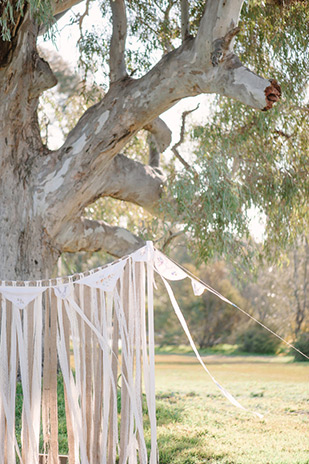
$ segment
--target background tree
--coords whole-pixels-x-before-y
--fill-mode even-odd
[[[190,287],[191,283],[189,279],[186,279],[179,292],[179,298],[181,307],[184,311],[185,317],[197,341],[200,348],[212,347],[221,343],[235,342],[237,332],[239,331],[239,324],[244,322],[243,315],[233,307],[220,300],[219,298],[209,292],[205,291],[201,297],[197,298]],[[201,266],[198,270],[189,265],[189,269],[202,280],[214,288],[235,304],[243,308],[248,306],[246,300],[241,296],[239,291],[233,283],[227,267],[223,261],[218,261],[205,266]],[[232,333],[234,335],[231,339]]]
[[[119,256],[141,245],[142,240],[125,229],[83,217],[84,209],[100,197],[110,197],[137,204],[152,212],[160,197],[165,178],[159,166],[159,155],[170,142],[170,132],[158,116],[182,98],[203,93],[217,93],[231,97],[260,110],[268,110],[280,97],[281,92],[278,83],[258,76],[243,65],[233,51],[235,35],[239,32],[238,23],[243,0],[195,2],[182,1],[181,5],[171,2],[148,3],[118,0],[101,3],[103,17],[110,15],[112,22],[111,37],[102,42],[102,59],[107,60],[104,44],[108,42],[109,80],[108,92],[87,110],[67,136],[62,146],[56,150],[49,150],[42,140],[37,117],[38,101],[43,92],[56,84],[56,79],[47,62],[38,55],[37,42],[41,26],[57,18],[79,1],[4,0],[0,7],[1,29],[0,49],[1,179],[0,240],[1,278],[12,279],[44,278],[50,275],[59,255],[66,251],[94,250],[103,249],[115,256]],[[130,63],[134,63],[136,48],[126,51],[128,22],[132,33],[145,44],[145,50],[161,47],[165,53],[150,70],[137,78],[129,75]],[[120,153],[127,143],[144,127],[152,134],[155,150],[150,151],[149,164],[145,165]],[[150,37],[149,30],[155,17],[157,26]]]
[[[262,322],[275,328],[284,337],[292,337],[297,338],[301,332],[308,331],[308,264],[309,260],[308,247],[308,243],[306,237],[300,236],[287,254],[287,258],[279,266],[269,265],[260,266],[255,280],[246,278],[242,288],[241,293],[248,302],[254,315]]]

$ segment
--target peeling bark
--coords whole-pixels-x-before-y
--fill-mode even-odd
[[[265,93],[266,101],[266,105],[263,109],[263,111],[266,111],[272,108],[273,104],[278,101],[281,97],[281,88],[279,84],[277,83],[275,79],[271,79],[270,82],[271,85],[266,88],[264,92]]]

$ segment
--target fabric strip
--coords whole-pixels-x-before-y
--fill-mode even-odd
[[[225,397],[235,406],[253,414],[261,419],[263,416],[259,413],[254,411],[250,411],[244,407],[223,387],[219,383],[212,375],[204,363],[199,353],[193,340],[186,322],[176,300],[172,290],[169,284],[162,275],[161,276],[169,295],[172,305],[177,316],[182,326],[184,331],[186,334],[191,346],[198,360],[206,372]]]

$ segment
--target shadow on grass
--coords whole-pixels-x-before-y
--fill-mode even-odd
[[[160,464],[237,464],[227,455],[219,452],[209,447],[207,437],[208,433],[207,426],[204,424],[197,428],[191,428],[188,425],[188,412],[185,407],[186,401],[195,397],[199,396],[196,392],[190,392],[185,394],[177,392],[159,392],[156,397],[157,436],[158,440],[159,460]],[[59,431],[59,454],[67,454],[68,450],[65,417],[65,411],[62,378],[58,375],[58,409]],[[17,384],[16,423],[17,435],[20,440],[22,403],[22,389],[20,384]],[[147,410],[146,399],[144,396],[143,401],[143,405],[145,436],[148,452],[149,454],[151,448],[150,429],[150,425]],[[40,451],[43,452],[43,439],[41,430],[40,443]],[[118,392],[118,406],[120,409],[120,389]]]
[[[237,464],[226,455],[217,453],[206,446],[201,444],[201,438],[198,433],[194,435],[191,432],[190,436],[181,434],[178,432],[169,431],[161,434],[159,430],[158,437],[159,460],[160,464],[200,464],[204,463],[211,464]]]
[[[190,392],[186,394],[181,394],[177,392],[163,393],[159,392],[156,396],[157,436],[159,456],[159,460],[160,464],[200,464],[204,463],[211,464],[236,464],[228,455],[217,452],[207,446],[207,427],[203,424],[197,428],[190,428],[187,421],[188,417],[188,413],[185,407],[185,401],[199,395],[194,392]],[[146,441],[148,450],[150,449],[150,431],[149,422],[145,414],[144,419]]]

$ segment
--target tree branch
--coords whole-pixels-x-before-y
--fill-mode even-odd
[[[160,169],[154,168],[128,158],[122,154],[118,154],[105,167],[104,176],[101,170],[97,169],[93,172],[88,172],[87,165],[82,168],[91,180],[82,187],[79,181],[81,176],[82,185],[84,180],[81,172],[71,179],[71,191],[67,194],[66,173],[70,171],[70,159],[63,165],[59,164],[59,170],[54,170],[54,175],[47,175],[43,188],[38,188],[35,196],[36,200],[36,209],[44,216],[49,235],[55,236],[65,223],[80,215],[85,207],[100,197],[107,196],[139,205],[148,210],[154,212],[162,191],[166,178]]]
[[[199,107],[199,103],[195,108],[191,110],[185,111],[182,114],[182,122],[179,141],[172,147],[172,150],[177,159],[181,162],[186,169],[187,170],[192,171],[197,174],[193,167],[189,165],[180,154],[178,150],[178,147],[184,142],[185,132],[185,125],[187,116],[198,109]]]
[[[213,76],[213,83],[217,90],[210,91],[234,98],[249,106],[265,111],[271,108],[273,104],[281,98],[281,88],[275,80],[267,80],[258,76],[247,68],[243,66],[238,58],[233,52],[234,39],[239,30],[238,23],[241,10],[244,0],[208,0],[205,10],[194,45],[194,50],[197,63],[207,68],[211,65],[217,72],[216,76]]]
[[[126,201],[139,205],[148,210],[154,212],[155,207],[161,196],[163,186],[166,180],[165,176],[160,169],[149,166],[128,158],[122,154],[118,154],[113,160],[113,162],[106,173],[107,181],[104,186],[104,190],[107,196]]]
[[[125,55],[125,46],[127,30],[127,26],[126,9],[124,0],[110,0],[112,12],[113,29],[110,47],[110,59],[109,63],[110,67],[110,84],[120,79],[124,78],[127,74],[126,70]]]
[[[105,96],[100,102],[88,109],[68,136],[63,146],[49,156],[42,158],[33,171],[34,182],[37,186],[36,195],[36,207],[43,213],[49,208],[48,223],[51,230],[57,230],[60,218],[67,220],[80,215],[83,208],[101,195],[108,195],[106,173],[113,166],[113,159],[134,135],[182,98],[203,93],[217,93],[231,97],[257,109],[269,109],[275,101],[280,98],[280,88],[276,82],[259,77],[241,64],[237,57],[230,52],[233,40],[230,40],[233,36],[242,3],[241,0],[209,0],[196,39],[187,40],[177,49],[167,54],[145,75],[139,79],[126,78],[115,81]],[[215,67],[211,61],[214,40],[224,37],[229,48],[227,54]],[[141,204],[144,191],[138,193],[137,204]],[[115,78],[120,75],[118,65],[112,73]],[[124,57],[121,52],[117,58]],[[137,195],[132,193],[133,199]]]
[[[241,64],[238,58],[234,55],[230,55],[218,69],[217,93],[226,96],[233,98],[247,105],[260,110],[266,111],[272,108],[273,104],[277,102],[281,97],[281,89],[279,85],[274,79],[268,80],[260,77]]]
[[[53,2],[54,14],[57,15],[61,13],[65,14],[66,12],[74,6],[82,2],[84,0],[54,0]]]
[[[172,241],[176,238],[184,234],[185,233],[184,230],[179,230],[181,231],[175,232],[169,231],[169,235],[168,236],[165,240],[161,248],[162,251],[165,251]]]
[[[202,18],[196,39],[195,46],[195,50],[198,60],[200,60],[206,64],[211,60],[211,55],[213,52],[215,42],[227,36],[238,24],[241,10],[244,0],[208,0],[206,6],[205,11]],[[231,50],[233,46],[233,41],[230,39],[229,48]]]
[[[82,2],[83,0],[58,0],[53,2],[54,10],[54,15],[53,22],[54,24],[58,22],[72,7]],[[44,34],[48,31],[48,26],[44,25],[45,24],[40,24],[39,29],[39,34],[40,36]]]
[[[160,163],[160,155],[170,144],[172,135],[171,131],[165,122],[161,118],[157,118],[143,128],[150,133],[148,138],[149,150],[149,165],[153,167],[159,167]]]
[[[177,0],[169,0],[166,8],[164,12],[164,18],[162,22],[163,29],[169,29],[169,18],[172,7],[173,7]],[[174,49],[174,48],[170,39],[168,36],[168,34],[164,33],[163,36],[164,37],[163,44],[163,48],[165,53],[167,53]],[[161,11],[163,10],[160,7]]]
[[[89,15],[89,10],[90,0],[86,0],[86,3],[84,12],[80,15],[78,17],[78,21],[80,33],[80,37],[82,37],[83,36],[82,27],[85,17]]]
[[[189,9],[188,0],[181,0],[181,33],[182,41],[184,41],[189,35]]]
[[[136,250],[145,244],[143,240],[125,229],[117,226],[112,226],[103,221],[97,221],[88,219],[82,218],[71,221],[64,226],[56,238],[57,245],[63,252],[96,251],[103,250],[115,257],[121,257]]]

